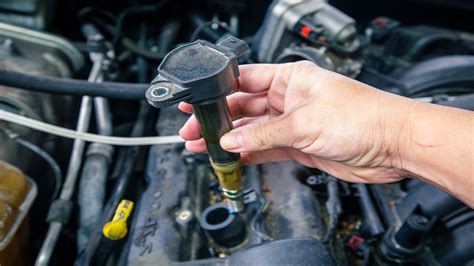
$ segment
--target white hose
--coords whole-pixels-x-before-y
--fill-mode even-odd
[[[89,142],[101,143],[106,144],[122,146],[134,146],[153,145],[166,144],[181,143],[185,141],[182,138],[176,135],[172,136],[146,137],[116,137],[106,136],[82,132],[77,131],[53,125],[29,118],[13,113],[4,110],[0,110],[0,120],[1,120],[20,125],[40,131],[51,134],[67,138],[76,139],[80,139]]]

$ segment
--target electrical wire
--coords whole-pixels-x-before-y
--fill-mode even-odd
[[[95,13],[104,17],[108,19],[113,23],[115,24],[117,23],[117,19],[114,14],[107,10],[94,6],[88,6],[82,9],[78,12],[78,16],[80,20],[85,20],[86,17],[91,15],[94,13]]]
[[[151,60],[158,61],[163,60],[166,54],[163,54],[162,51],[156,52],[151,51],[148,49],[132,41],[131,39],[127,38],[122,38],[121,43],[123,46],[131,52],[137,55]]]
[[[50,134],[73,139],[79,139],[90,142],[100,143],[121,146],[139,146],[148,145],[171,144],[185,142],[182,138],[176,135],[172,136],[146,137],[117,137],[105,136],[77,131],[53,125],[19,115],[4,110],[0,110],[0,122],[1,120],[20,125]]]
[[[155,4],[149,5],[143,5],[133,6],[125,9],[117,16],[114,33],[113,34],[113,38],[112,42],[117,43],[119,39],[123,36],[122,32],[125,20],[129,17],[135,15],[137,15],[145,13],[150,13],[158,11],[168,0],[162,0]]]
[[[262,241],[267,242],[274,241],[274,239],[263,231],[257,224],[260,220],[268,206],[266,203],[265,199],[261,196],[259,196],[259,205],[257,211],[251,221],[251,229]]]
[[[7,129],[2,129],[10,139],[14,141],[20,145],[26,148],[40,157],[49,165],[52,171],[54,178],[55,185],[54,186],[54,190],[51,198],[52,200],[56,199],[59,194],[61,187],[63,176],[61,169],[55,159],[47,152],[38,146],[30,142],[19,137],[18,134],[11,131]]]
[[[149,60],[156,61],[160,61],[166,56],[166,51],[162,50],[158,52],[151,51],[142,44],[139,44],[135,42],[130,38],[121,33],[123,26],[123,20],[128,16],[129,12],[125,13],[122,13],[126,11],[125,9],[121,14],[125,14],[125,18],[124,15],[118,17],[113,25],[108,24],[107,22],[99,18],[90,17],[89,22],[100,28],[109,35],[111,35],[114,43],[117,42],[129,51],[134,54],[145,58]],[[160,8],[154,5],[152,6],[141,6],[140,11],[138,9],[134,9],[140,7],[131,7],[136,11],[151,12]]]

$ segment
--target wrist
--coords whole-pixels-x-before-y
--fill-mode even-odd
[[[383,127],[385,128],[384,135],[390,156],[390,165],[395,172],[401,177],[417,175],[412,167],[412,160],[411,156],[412,152],[412,143],[411,138],[414,125],[416,122],[416,115],[418,108],[424,103],[418,101],[406,98],[396,95],[387,94],[387,99],[381,103],[386,111],[385,114]]]
[[[438,168],[437,154],[432,154],[431,150],[444,146],[443,139],[443,135],[440,135],[440,128],[444,126],[436,123],[439,116],[435,106],[428,103],[410,99],[406,99],[407,102],[403,108],[406,115],[403,116],[403,120],[401,124],[397,142],[398,142],[396,168],[406,176],[415,177],[442,187],[450,191],[451,185],[449,179],[442,178],[445,173],[441,174]]]
[[[472,177],[474,152],[469,144],[472,139],[472,127],[474,119],[473,114],[468,111],[440,106],[412,100],[405,108],[406,114],[400,127],[396,156],[398,160],[394,160],[394,165],[408,176],[416,177],[437,186],[454,195],[469,205],[474,207],[474,197],[472,197],[472,190],[474,183]]]

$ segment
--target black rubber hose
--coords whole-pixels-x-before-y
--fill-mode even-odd
[[[162,60],[165,56],[166,55],[161,52],[156,53],[149,50],[137,44],[130,39],[128,38],[123,38],[121,42],[123,46],[131,52],[139,56],[144,57],[148,59],[158,61]]]
[[[435,217],[441,218],[465,206],[462,202],[444,191],[428,183],[420,182],[419,185],[413,187],[402,200],[398,203],[396,207],[401,221],[404,221],[417,206],[419,207],[424,216],[431,218]]]
[[[326,203],[329,219],[327,227],[326,233],[322,241],[324,244],[328,244],[332,241],[336,231],[339,220],[339,218],[341,211],[341,203],[338,194],[339,194],[338,189],[338,182],[336,178],[332,176],[329,176],[327,185],[328,197]]]
[[[437,104],[458,108],[464,109],[467,110],[474,111],[474,94],[467,94],[469,95],[464,95],[460,96],[455,99],[451,101],[443,101],[437,102]]]
[[[440,46],[445,47],[456,46],[456,42],[460,41],[458,36],[455,35],[450,32],[442,31],[437,32],[432,32],[425,35],[421,36],[417,40],[409,49],[406,57],[412,60],[417,60],[421,59],[423,55],[425,55],[427,50],[433,47]]]
[[[354,185],[359,193],[359,201],[364,217],[364,221],[367,226],[369,230],[370,235],[376,237],[382,235],[384,232],[384,228],[379,216],[376,210],[373,202],[370,196],[368,188],[366,184],[358,183]]]
[[[133,6],[125,9],[117,16],[113,41],[113,43],[116,43],[121,37],[124,24],[127,17],[138,15],[146,13],[152,13],[158,11],[165,3],[166,5],[167,0],[163,0],[155,4],[149,5],[143,5]]]
[[[403,85],[404,95],[414,97],[422,97],[445,93],[470,93],[474,92],[474,56],[458,55],[453,56],[446,56],[430,59],[414,65],[398,77],[399,82]]]
[[[82,96],[87,95],[95,97],[99,97],[129,100],[141,100],[145,99],[145,93],[150,84],[119,83],[117,82],[111,82],[93,83],[82,80],[44,76],[37,76],[0,69],[0,84],[3,85],[31,91]]]
[[[453,230],[445,234],[439,236],[435,236],[435,243],[431,247],[435,257],[440,265],[472,265],[472,258],[473,260],[472,252],[474,249],[474,243],[473,239],[474,235],[474,223],[470,217],[471,221],[467,221],[463,224],[458,226]]]

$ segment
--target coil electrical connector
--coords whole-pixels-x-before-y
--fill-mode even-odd
[[[192,104],[194,113],[201,126],[201,132],[206,144],[212,166],[219,180],[220,184],[231,210],[237,212],[243,210],[242,197],[242,174],[239,154],[227,152],[220,146],[219,141],[222,136],[232,129],[232,122],[226,98],[232,91],[232,87],[239,74],[237,58],[248,50],[248,43],[231,36],[216,44],[201,40],[180,46],[169,53],[164,59],[158,68],[159,74],[153,81],[146,93],[147,100],[153,106],[159,108],[176,104],[182,101]]]

